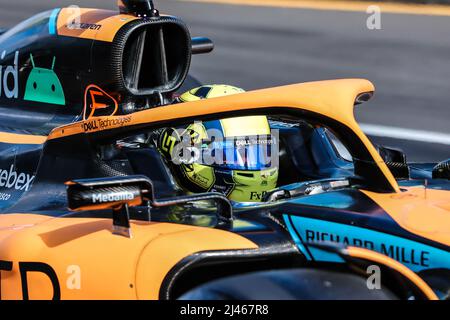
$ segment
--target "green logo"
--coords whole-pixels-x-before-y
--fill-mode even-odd
[[[34,60],[32,54],[30,56],[33,67],[27,80],[24,100],[31,101],[60,105],[65,105],[65,97],[63,89],[59,79],[54,71],[54,67],[56,58],[53,58],[52,67],[51,69],[39,68],[35,66]]]

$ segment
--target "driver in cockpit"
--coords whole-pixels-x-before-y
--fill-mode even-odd
[[[267,116],[246,116],[209,121],[196,122],[182,128],[167,128],[158,133],[156,144],[159,151],[163,156],[180,186],[188,192],[196,193],[201,192],[219,192],[225,194],[230,200],[238,202],[262,202],[267,192],[276,188],[278,177],[278,165],[276,148],[277,144],[276,138],[272,134]],[[178,102],[187,102],[245,92],[241,88],[225,85],[206,85],[191,90],[181,95]]]

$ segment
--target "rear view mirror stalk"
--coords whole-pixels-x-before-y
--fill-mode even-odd
[[[214,45],[213,41],[208,38],[204,37],[195,37],[191,39],[192,47],[192,53],[193,55],[202,54],[206,54],[212,52],[214,49]]]
[[[131,238],[131,233],[129,219],[129,207],[141,206],[146,203],[151,207],[167,207],[184,204],[197,201],[205,201],[212,200],[217,203],[217,218],[219,224],[228,223],[232,221],[233,217],[233,210],[230,201],[223,195],[219,193],[205,193],[164,199],[160,200],[156,199],[154,192],[154,187],[152,181],[145,176],[140,175],[132,176],[105,178],[87,179],[75,180],[66,182],[67,188],[68,206],[71,211],[101,210],[110,209],[113,211],[113,233]]]
[[[129,208],[128,204],[125,204],[119,208],[113,208],[113,224],[112,233],[117,235],[121,235],[130,238],[132,237],[130,225],[130,221]]]

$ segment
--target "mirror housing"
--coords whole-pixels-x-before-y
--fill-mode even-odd
[[[214,49],[214,43],[211,39],[204,37],[195,37],[191,39],[192,51],[192,55],[211,53]]]
[[[68,205],[69,209],[73,211],[98,210],[112,209],[119,208],[125,205],[133,207],[141,205],[143,201],[140,185],[131,179],[87,179],[85,180],[77,180],[66,182],[67,187]]]
[[[400,179],[410,179],[410,170],[407,162],[405,153],[402,150],[383,146],[377,145],[376,144],[376,148],[378,152],[395,178]]]
[[[432,175],[433,179],[446,179],[450,180],[450,159],[448,159],[439,163],[433,168]]]
[[[70,211],[105,210],[110,209],[113,213],[113,234],[131,237],[129,211],[129,207],[147,205],[150,207],[167,207],[199,201],[214,200],[217,204],[217,216],[219,224],[230,223],[233,219],[233,211],[231,203],[224,195],[214,192],[168,198],[159,200],[155,198],[154,191],[154,187],[152,181],[145,176],[141,175],[130,176],[75,180],[66,182],[67,189],[68,207]]]
[[[368,101],[373,97],[374,93],[375,92],[371,91],[369,92],[364,92],[359,94],[355,99],[354,104],[355,106],[359,105]]]

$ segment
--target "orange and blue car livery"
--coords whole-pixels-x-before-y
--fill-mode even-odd
[[[400,161],[395,165],[383,157],[362,131],[353,115],[354,105],[369,99],[375,90],[371,81],[352,79],[311,82],[248,92],[231,96],[177,104],[171,103],[175,93],[186,81],[195,43],[184,23],[174,16],[158,15],[150,18],[137,14],[91,9],[63,8],[43,13],[0,35],[0,75],[3,85],[0,96],[0,299],[173,299],[201,284],[220,278],[255,271],[319,266],[333,269],[349,262],[341,256],[318,249],[316,242],[348,246],[346,254],[383,263],[412,281],[429,298],[448,298],[450,285],[450,182],[434,174],[433,168],[438,164],[415,165]],[[315,180],[345,179],[350,181],[346,187],[321,193],[286,197],[275,201],[233,205],[234,219],[225,224],[219,224],[214,215],[199,214],[203,219],[173,219],[178,215],[188,214],[194,208],[181,206],[169,212],[152,206],[151,202],[129,208],[129,238],[112,234],[111,212],[107,210],[69,211],[65,182],[70,181],[142,174],[154,182],[156,197],[164,199],[182,197],[168,174],[161,156],[151,148],[122,148],[118,159],[108,159],[108,148],[118,140],[167,126],[175,127],[196,120],[207,120],[256,114],[312,123],[316,126],[307,148],[323,166],[315,166]],[[333,150],[332,141],[323,128],[329,128],[340,138],[352,156],[352,161],[345,161]],[[300,129],[273,122],[287,142],[301,134]],[[285,194],[302,186],[305,180],[279,187]],[[143,52],[151,60],[151,65],[142,60]],[[407,171],[398,173],[399,166]]]

